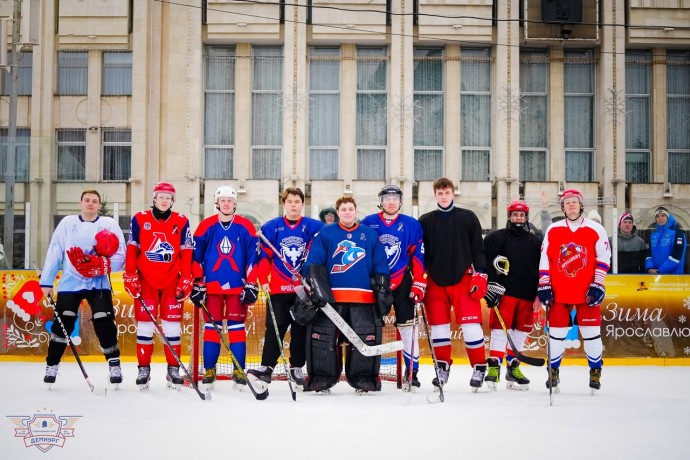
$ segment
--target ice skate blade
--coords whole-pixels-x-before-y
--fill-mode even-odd
[[[493,382],[489,381],[488,383],[487,381],[487,388],[492,391],[497,391],[498,384],[497,386],[497,383],[499,382]]]
[[[332,394],[330,389],[325,389],[327,390],[323,390],[315,391],[314,393],[315,395],[324,396]]]
[[[432,393],[431,393],[426,396],[427,402],[432,403],[430,404],[435,404],[444,402],[444,398],[442,397],[440,393],[436,392]]]
[[[527,384],[522,385],[516,382],[507,382],[506,384],[506,388],[518,391],[525,391],[529,390],[529,385]]]
[[[214,390],[215,390],[215,382],[211,382],[213,383],[207,383],[203,384],[202,382],[203,388],[205,388],[206,392],[210,392]]]
[[[590,386],[590,393],[591,395],[595,395],[599,390],[600,389],[592,388]]]
[[[473,393],[477,393],[478,391],[481,387],[471,387],[471,389]]]
[[[112,381],[109,385],[109,387],[111,390],[118,391],[120,383],[112,383]],[[94,389],[93,391],[95,392],[96,390]]]
[[[170,390],[179,391],[180,391],[182,384],[176,384],[172,382],[168,381],[166,383],[166,388]]]
[[[237,382],[233,382],[233,388],[235,391],[242,392],[247,388],[247,385],[245,384],[238,384]]]
[[[415,386],[408,383],[403,383],[401,388],[403,392],[413,393],[417,393],[417,391],[419,388]]]
[[[147,382],[143,384],[137,384],[138,387],[140,391],[144,391],[149,390],[150,386],[149,382]]]

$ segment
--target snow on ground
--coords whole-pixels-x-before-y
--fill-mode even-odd
[[[257,402],[249,391],[234,391],[232,382],[218,382],[211,401],[202,401],[190,387],[178,392],[166,389],[164,364],[153,364],[151,390],[141,392],[134,383],[136,363],[124,363],[125,381],[117,391],[110,389],[104,398],[91,394],[76,363],[70,358],[62,363],[56,384],[49,391],[43,381],[44,363],[0,362],[0,374],[5,379],[0,398],[0,456],[3,460],[34,459],[174,459],[416,459],[515,458],[558,459],[593,458],[656,459],[689,459],[688,448],[681,436],[685,435],[690,407],[690,367],[624,366],[604,367],[601,392],[590,396],[586,366],[564,366],[561,370],[561,393],[554,396],[554,405],[550,407],[545,370],[523,366],[525,374],[533,380],[529,392],[507,391],[502,380],[496,393],[483,388],[476,394],[469,388],[470,368],[466,363],[452,366],[444,404],[429,404],[425,396],[431,392],[432,366],[421,366],[422,388],[415,394],[406,394],[387,382],[380,393],[359,396],[343,381],[328,396],[299,392],[294,403],[284,380],[271,383],[269,399]],[[24,438],[14,436],[22,418],[37,415],[44,419],[77,417],[72,437],[66,437],[63,447],[53,447],[44,453],[35,446],[26,447]],[[106,385],[106,363],[85,362],[93,384]]]

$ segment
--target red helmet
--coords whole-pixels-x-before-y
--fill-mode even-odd
[[[173,203],[175,200],[175,196],[176,192],[174,186],[167,182],[159,182],[154,186],[152,195],[152,199],[155,199],[157,193],[167,193],[172,195]]]
[[[119,241],[118,236],[106,229],[104,229],[97,233],[95,237],[96,243],[93,247],[96,253],[100,256],[110,257],[116,253],[119,248]]]
[[[523,201],[521,200],[515,200],[510,203],[507,208],[508,217],[510,217],[510,213],[514,212],[515,211],[521,211],[525,213],[527,215],[529,215],[529,208],[527,204]]]
[[[580,202],[580,204],[585,204],[583,203],[584,199],[583,196],[578,190],[572,189],[568,189],[563,192],[560,198],[560,205],[562,206],[564,201],[568,198],[577,197]]]

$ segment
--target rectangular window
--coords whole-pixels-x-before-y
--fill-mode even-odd
[[[386,48],[363,48],[357,48],[357,100],[356,131],[357,153],[357,178],[364,180],[384,180],[386,173],[387,116],[388,99],[387,94],[387,75],[388,65]]]
[[[491,49],[480,49],[462,48],[461,53],[461,136],[462,156],[462,181],[490,181],[491,148]]]
[[[526,50],[520,52],[520,111],[520,180],[525,181],[547,181],[547,153],[548,131],[548,57],[546,51],[540,50]]]
[[[309,53],[309,95],[310,99],[308,136],[309,140],[309,179],[316,180],[333,180],[339,178],[340,110],[340,49],[336,47],[311,47]]]
[[[651,126],[650,122],[651,98],[651,57],[649,52],[642,51],[626,52],[625,72],[626,81],[626,182],[649,182],[651,178],[650,166],[651,158]]]
[[[81,181],[85,180],[86,158],[86,129],[56,129],[57,155],[57,181]]]
[[[674,51],[668,50],[667,55],[667,108],[668,114],[667,137],[669,159],[668,164],[668,180],[672,183],[690,183],[690,51]]]
[[[132,96],[132,52],[128,51],[105,51],[103,55],[102,92],[102,96]]]
[[[565,148],[565,179],[569,182],[593,182],[594,140],[594,67],[593,52],[589,50],[569,50],[564,53],[565,60],[564,67],[564,122]]]
[[[131,176],[131,129],[126,129],[104,128],[102,132],[103,164],[103,181],[127,181]]]
[[[58,51],[58,82],[57,95],[72,95],[83,96],[87,95],[88,71],[88,53],[85,51]]]
[[[205,82],[204,95],[205,99],[204,116],[204,125],[205,179],[232,179],[234,174],[234,168],[235,78],[235,66],[236,60],[234,47],[207,47],[205,57]]]
[[[30,139],[31,134],[31,130],[27,128],[17,128],[15,142],[15,165],[14,169],[16,182],[28,182],[29,178]],[[7,154],[9,146],[8,128],[0,128],[0,135],[1,160],[0,167],[0,181],[4,181],[7,168]]]
[[[19,53],[19,62],[17,70],[18,80],[18,87],[17,96],[31,96],[32,86],[32,66],[33,54],[30,52]],[[2,72],[3,78],[2,95],[10,95],[10,86],[11,82],[9,69],[8,71]],[[12,63],[12,51],[8,51],[8,62]]]
[[[414,148],[414,177],[415,181],[424,180],[433,180],[443,175],[444,149],[444,50],[440,48],[414,48],[414,118],[413,140]]]
[[[283,120],[282,102],[283,98],[282,85],[283,58],[281,47],[260,47],[253,47],[253,80],[252,103],[252,179],[280,179],[282,170],[281,161],[282,156]]]

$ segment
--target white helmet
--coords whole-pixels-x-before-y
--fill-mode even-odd
[[[234,188],[229,186],[223,185],[217,188],[214,194],[214,203],[218,204],[217,203],[219,198],[231,198],[237,201],[237,193]]]

